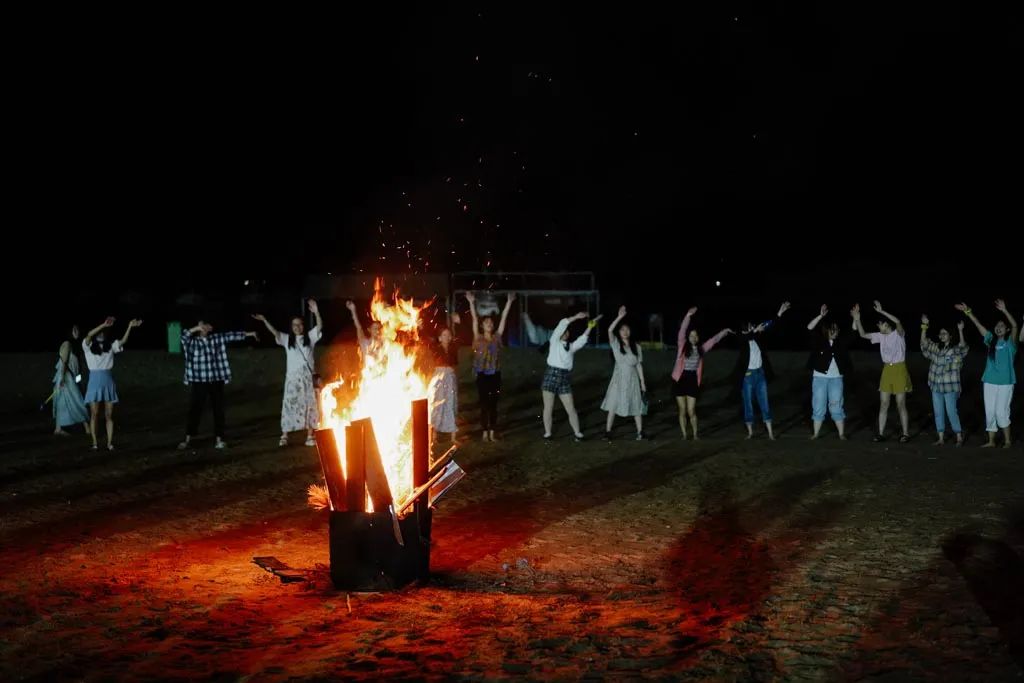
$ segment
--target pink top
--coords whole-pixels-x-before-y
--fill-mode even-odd
[[[905,362],[906,356],[906,344],[904,336],[895,331],[888,334],[884,334],[877,332],[869,334],[871,343],[880,345],[881,358],[883,362],[889,364]]]
[[[690,316],[686,315],[683,320],[679,332],[677,342],[677,356],[672,375],[673,380],[678,381],[682,375],[685,361],[685,357],[684,352],[690,320]],[[727,334],[727,330],[722,330],[712,338],[704,342],[701,346],[705,354],[709,351]],[[703,358],[702,356],[699,362],[697,371],[698,375],[698,385],[702,382]]]

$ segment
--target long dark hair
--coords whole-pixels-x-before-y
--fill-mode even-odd
[[[620,346],[620,349],[623,354],[627,354],[627,347],[635,356],[639,356],[637,343],[630,337],[628,342],[623,340],[619,334],[619,330],[616,328],[616,339]]]
[[[703,346],[699,344],[695,347],[688,338],[687,339],[684,344],[683,351],[683,356],[689,356],[693,354],[696,349],[697,356],[702,357],[704,353]]]
[[[297,336],[293,333],[289,333],[289,342],[288,344],[289,348],[295,348],[296,344]],[[307,330],[301,336],[306,347],[310,346],[309,334]]]
[[[104,337],[102,341],[96,337],[93,337],[92,343],[90,345],[90,351],[95,355],[101,355],[110,351],[112,347],[112,341]]]
[[[987,351],[988,358],[990,361],[995,362],[996,354],[996,345],[998,338],[992,331]]]

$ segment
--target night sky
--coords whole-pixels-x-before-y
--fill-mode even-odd
[[[874,285],[887,277],[904,297],[912,288],[1006,296],[1022,258],[1007,245],[1019,215],[1021,136],[1019,8],[1008,14],[965,3],[794,4],[745,2],[627,5],[470,3],[363,8],[332,17],[262,15],[35,18],[22,26],[27,46],[12,88],[15,204],[25,209],[9,226],[27,236],[24,251],[7,273],[12,310],[28,321],[55,314],[42,300],[91,309],[129,289],[153,298],[241,285],[243,279],[294,288],[308,271],[595,270],[607,298],[678,308],[722,282],[722,294],[796,297],[796,285],[828,291],[871,284],[863,299],[887,294]]]

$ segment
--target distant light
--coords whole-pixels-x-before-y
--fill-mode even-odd
[[[716,280],[715,284],[717,288],[721,286],[721,281]]]
[[[249,280],[245,280],[243,284],[245,285],[243,286],[248,286],[249,284]]]

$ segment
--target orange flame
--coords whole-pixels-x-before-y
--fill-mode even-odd
[[[417,308],[413,301],[399,298],[396,291],[393,304],[385,301],[382,291],[382,280],[378,278],[375,283],[375,293],[371,305],[371,316],[380,327],[380,333],[372,338],[368,349],[361,349],[361,363],[356,396],[348,406],[339,406],[333,391],[344,383],[344,379],[327,384],[321,391],[321,428],[333,429],[343,472],[345,467],[345,427],[355,420],[370,417],[390,489],[397,510],[413,491],[411,402],[427,397],[429,379],[416,370],[418,332],[421,311],[427,306]],[[372,509],[368,498],[367,509]]]

